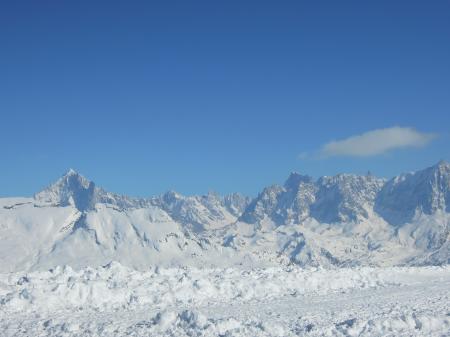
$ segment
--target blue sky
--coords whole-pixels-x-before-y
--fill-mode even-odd
[[[69,1],[3,1],[0,6],[0,139],[1,143],[0,196],[31,195],[60,176],[69,168],[73,168],[111,191],[132,195],[147,196],[173,189],[186,194],[205,193],[211,189],[225,194],[236,190],[253,196],[265,185],[283,182],[291,170],[316,176],[345,172],[364,173],[368,170],[385,177],[431,165],[441,159],[450,160],[450,1],[430,1]]]

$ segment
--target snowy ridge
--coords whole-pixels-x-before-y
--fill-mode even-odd
[[[159,197],[153,198],[149,201],[153,205],[159,207],[168,213],[174,220],[187,226],[193,231],[198,232],[227,225],[235,221],[249,203],[249,198],[240,195],[236,193],[223,197],[211,192],[203,196],[191,196],[189,197],[183,196],[174,191],[170,191]]]
[[[95,183],[82,176],[72,169],[71,169],[53,184],[42,191],[34,195],[35,201],[41,206],[73,206],[80,211],[86,211],[94,209],[97,203],[109,204],[117,207],[121,209],[132,208],[138,208],[147,206],[148,202],[144,199],[132,198],[107,192],[100,188],[95,186]]]
[[[276,185],[265,189],[251,204],[242,216],[241,220],[251,223],[268,217],[278,224],[300,223],[309,217],[315,218],[317,221],[327,223],[356,221],[369,218],[370,211],[373,207],[376,195],[381,189],[385,181],[371,176],[361,176],[346,174],[342,174],[332,177],[325,176],[314,182],[311,177],[301,175],[297,173],[291,173],[283,187]]]
[[[209,225],[213,226],[218,223],[228,224],[233,221],[239,216],[249,203],[249,198],[236,193],[222,197],[212,192],[202,196],[186,197],[174,191],[170,191],[161,196],[150,198],[133,198],[108,192],[96,186],[94,182],[90,181],[71,169],[53,184],[33,196],[38,206],[72,206],[82,212],[94,210],[97,204],[103,204],[112,206],[121,211],[132,209],[158,207],[170,214],[173,219],[197,230],[203,230]]]
[[[111,261],[118,261],[127,266],[138,269],[144,269],[154,265],[175,266],[185,265],[218,267],[235,266],[271,266],[295,264],[302,266],[349,266],[438,265],[450,263],[450,164],[441,162],[417,173],[404,174],[387,181],[368,175],[341,174],[333,177],[322,177],[315,181],[311,177],[295,173],[290,175],[283,186],[275,185],[265,188],[254,200],[235,194],[222,197],[212,192],[202,196],[184,196],[172,191],[159,196],[146,198],[133,198],[108,192],[72,170],[32,198],[0,198],[0,270],[5,272],[30,269],[44,269],[66,264],[78,268],[103,265]]]
[[[389,223],[397,225],[413,220],[416,215],[421,213],[429,215],[434,214],[439,211],[450,212],[450,164],[442,161],[436,165],[421,171],[401,175],[393,179],[386,183],[378,195],[375,207],[377,212],[386,219]]]

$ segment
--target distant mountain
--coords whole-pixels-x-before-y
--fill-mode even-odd
[[[424,170],[411,173],[403,174],[388,181],[383,187],[377,196],[375,210],[391,224],[400,225],[410,221],[418,214],[425,214],[432,215],[439,211],[446,212],[450,212],[450,164],[446,162],[442,161],[437,164]]]
[[[277,224],[299,223],[310,217],[320,222],[330,223],[355,221],[368,218],[377,194],[381,189],[385,181],[371,176],[361,176],[346,174],[342,174],[332,177],[323,177],[315,182],[308,176],[292,173],[287,180],[283,187],[275,185],[267,188],[253,200],[239,220],[247,222],[256,222],[268,217]]]
[[[114,260],[135,268],[146,268],[151,265],[193,265],[200,266],[296,264],[306,266],[450,264],[450,163],[441,162],[431,167],[413,173],[403,174],[388,181],[369,175],[340,174],[315,180],[306,175],[292,172],[284,184],[266,187],[254,200],[236,193],[224,197],[214,193],[199,196],[185,196],[173,191],[157,196],[145,198],[134,198],[107,192],[73,170],[69,171],[53,184],[29,198],[0,198],[0,271],[49,268],[59,264],[69,264],[75,267],[102,265]]]
[[[132,198],[111,193],[95,186],[95,183],[90,181],[71,169],[53,184],[46,188],[42,191],[34,195],[34,199],[39,205],[56,206],[73,206],[80,211],[94,210],[96,204],[102,203],[116,206],[122,209],[140,207],[144,207],[149,203],[144,199]]]
[[[154,207],[159,207],[170,215],[172,219],[187,226],[196,231],[201,231],[222,224],[228,224],[236,219],[248,205],[250,199],[237,193],[222,197],[212,192],[203,196],[184,196],[172,190],[160,196],[149,198],[133,198],[108,192],[96,186],[94,182],[90,181],[72,169],[71,169],[54,183],[34,196],[35,203],[40,206],[74,206],[78,211],[85,212],[94,210],[97,204],[103,204],[111,206],[123,211],[131,209]]]
[[[250,202],[250,199],[237,193],[222,197],[214,193],[209,193],[203,196],[191,196],[189,197],[183,196],[173,191],[170,191],[161,196],[150,199],[150,204],[159,207],[169,214],[176,221],[188,227],[195,232],[200,232],[206,230],[224,226],[234,222]]]

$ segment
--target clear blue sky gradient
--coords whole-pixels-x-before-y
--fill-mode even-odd
[[[147,196],[173,189],[186,194],[198,194],[213,190],[223,193],[238,191],[254,196],[264,185],[283,182],[291,170],[318,176],[345,172],[364,173],[368,170],[385,177],[431,165],[441,159],[450,160],[450,2],[441,0],[427,1],[85,1],[56,1],[3,1],[0,5],[0,138],[1,143],[0,196],[30,195],[56,179],[71,167],[111,191],[132,195]],[[379,128],[405,125],[440,136],[426,148],[401,150],[370,158],[299,159],[299,153],[317,151],[324,143]]]

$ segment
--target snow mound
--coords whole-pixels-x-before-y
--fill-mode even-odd
[[[446,336],[450,330],[450,267],[356,268],[325,269],[275,268],[244,270],[240,269],[156,268],[140,272],[113,262],[101,267],[76,271],[68,266],[42,272],[0,274],[0,329],[2,337],[35,336],[81,337],[94,336],[271,336]]]
[[[67,266],[44,272],[6,274],[0,275],[0,307],[3,312],[35,311],[75,310],[81,307],[102,310],[128,309],[148,305],[159,308],[174,306],[211,303],[217,303],[258,301],[296,295],[321,294],[387,286],[409,284],[412,271],[416,279],[445,272],[450,272],[450,268],[431,267],[416,269],[412,268],[388,268],[382,269],[372,268],[338,269],[334,270],[293,268],[289,269],[277,268],[247,270],[231,269],[163,268],[154,268],[145,272],[138,272],[114,262],[104,267],[94,269],[89,267],[78,272]]]
[[[331,335],[336,336],[388,336],[392,335],[401,336],[443,336],[441,331],[450,331],[450,316],[446,315],[424,315],[412,313],[406,314],[399,314],[393,317],[384,317],[380,319],[372,320],[359,320],[356,318],[337,323],[330,329]]]

